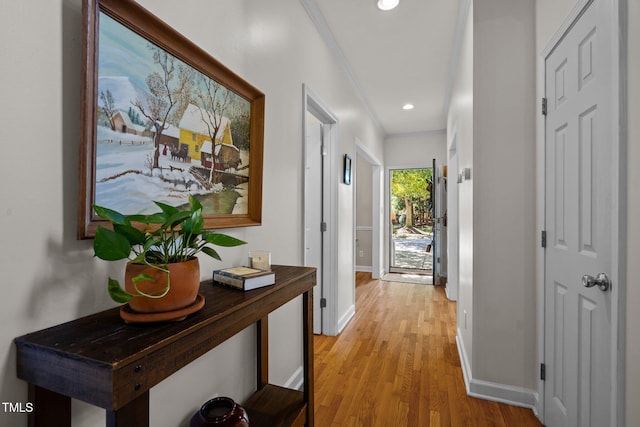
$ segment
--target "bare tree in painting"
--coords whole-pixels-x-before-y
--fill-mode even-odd
[[[160,145],[161,135],[171,122],[177,123],[176,115],[179,110],[185,111],[183,105],[187,105],[191,96],[192,85],[191,80],[193,74],[192,69],[183,64],[174,57],[155,45],[148,44],[153,53],[154,62],[160,66],[161,72],[154,71],[145,78],[149,92],[144,103],[139,98],[132,102],[150,122],[155,131],[154,140],[153,168],[159,168]]]
[[[232,137],[234,145],[240,149],[246,150],[250,150],[250,126],[251,122],[249,109],[247,107],[247,102],[237,97],[235,102],[234,102],[229,114]]]
[[[225,111],[231,106],[235,95],[228,89],[212,79],[202,74],[199,74],[199,89],[196,93],[197,98],[202,120],[205,125],[212,144],[212,166],[210,171],[209,182],[214,183],[214,171],[217,158],[215,151],[216,140],[220,132],[225,132],[221,128],[224,121],[223,119]]]
[[[114,101],[112,93],[107,88],[106,94],[104,91],[100,91],[100,99],[102,102],[101,108],[109,123],[111,130],[116,130],[114,118],[117,112]]]

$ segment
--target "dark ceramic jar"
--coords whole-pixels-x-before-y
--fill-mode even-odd
[[[190,422],[190,427],[205,427],[209,426],[226,427],[249,427],[249,421],[248,416],[244,408],[234,402],[231,398],[225,397],[217,397],[206,402],[197,413],[194,414]]]

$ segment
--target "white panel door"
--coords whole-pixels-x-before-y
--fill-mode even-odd
[[[314,291],[314,334],[322,334],[322,311],[320,302],[322,297],[323,269],[323,234],[321,230],[321,224],[323,220],[323,171],[322,138],[322,124],[314,122],[307,122],[307,128],[305,154],[306,152],[304,189],[305,195],[305,216],[304,220],[305,228],[305,266],[317,267],[317,285]]]
[[[596,277],[601,273],[612,276],[612,198],[611,97],[612,73],[608,57],[610,50],[610,27],[600,1],[595,1],[587,9],[547,58],[545,63],[547,110],[545,137],[546,163],[545,184],[545,224],[547,232],[547,247],[545,253],[545,422],[547,426],[604,427],[610,424],[611,402],[611,292],[594,284],[582,276]]]

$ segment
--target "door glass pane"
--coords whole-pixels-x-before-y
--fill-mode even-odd
[[[433,216],[431,204],[432,168],[417,168],[415,169],[402,169],[390,170],[390,216],[391,220],[390,233],[390,265],[391,271],[413,271],[425,274],[432,274],[433,234]]]

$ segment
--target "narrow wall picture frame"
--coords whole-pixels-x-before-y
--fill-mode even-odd
[[[344,184],[349,185],[351,185],[352,177],[352,161],[351,157],[347,154],[345,154],[344,157],[344,173],[343,178]]]

